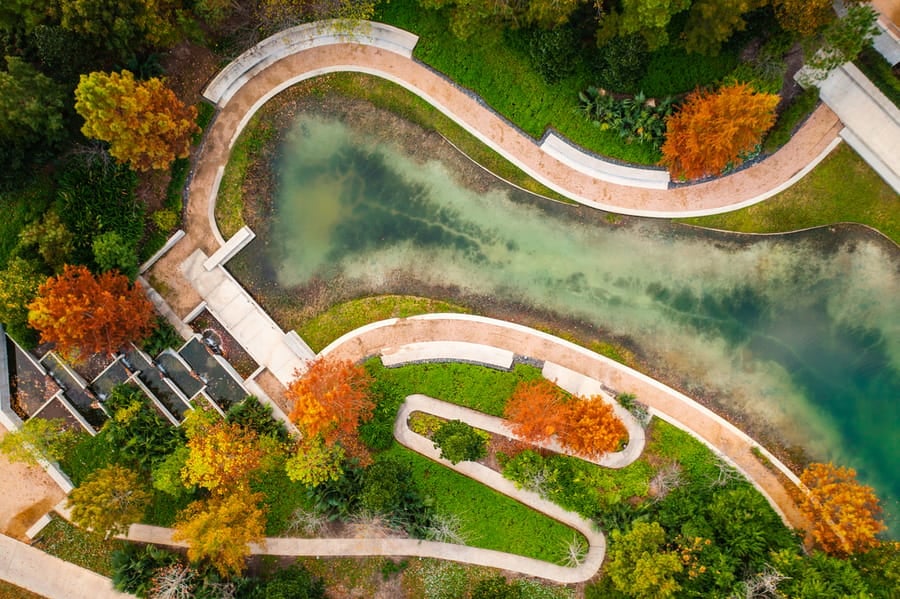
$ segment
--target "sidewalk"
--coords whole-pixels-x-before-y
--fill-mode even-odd
[[[524,326],[484,317],[456,314],[432,314],[401,319],[393,319],[371,324],[344,335],[323,350],[320,355],[353,361],[392,352],[403,345],[428,341],[469,342],[511,351],[518,355],[553,363],[599,381],[620,392],[634,393],[639,401],[648,406],[653,414],[685,429],[742,472],[769,501],[787,524],[798,529],[809,529],[809,524],[800,513],[790,494],[779,478],[754,455],[753,449],[758,446],[754,440],[713,412],[680,393],[645,375],[584,348],[542,332]],[[758,448],[772,463],[779,464],[778,460],[763,448]],[[784,467],[783,474],[795,481],[795,476]]]
[[[135,597],[114,590],[110,579],[86,569],[65,561],[4,535],[0,535],[0,578],[9,582],[50,599],[122,599]]]

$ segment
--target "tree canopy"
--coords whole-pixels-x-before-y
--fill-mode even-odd
[[[142,518],[151,498],[150,493],[145,489],[141,476],[138,472],[116,464],[93,471],[82,484],[71,492],[68,503],[71,509],[72,519],[76,524],[104,533],[108,536],[127,532],[129,526]]]
[[[800,478],[802,484],[809,490],[799,508],[811,523],[813,536],[826,552],[833,555],[847,555],[863,552],[877,545],[876,535],[886,528],[880,517],[881,507],[873,489],[856,481],[856,470],[831,464],[813,463],[805,469]]]
[[[192,137],[199,129],[195,122],[197,109],[185,106],[158,77],[138,82],[130,71],[124,70],[119,73],[94,72],[81,76],[79,84],[75,91],[75,109],[86,121],[81,131],[88,137],[108,142],[110,154],[121,162],[127,163],[135,170],[165,169],[177,158],[187,158]]]
[[[95,276],[86,267],[66,265],[62,274],[52,277],[39,287],[38,297],[29,305],[29,324],[41,333],[41,341],[54,343],[59,352],[74,359],[83,359],[95,353],[112,354],[130,341],[140,340],[152,331],[156,323],[154,310],[139,283],[131,284],[127,277],[112,271]]]
[[[668,119],[666,140],[662,147],[663,159],[661,163],[669,167],[675,177],[690,179],[719,174],[729,165],[738,165],[743,161],[742,154],[752,151],[761,141],[764,134],[775,123],[775,108],[778,102],[778,95],[755,92],[748,84],[738,83],[721,87],[716,91],[698,90],[690,94],[673,116]]]

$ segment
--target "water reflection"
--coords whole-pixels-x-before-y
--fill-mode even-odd
[[[785,445],[803,445],[816,459],[831,459],[852,465],[891,502],[887,507],[896,514],[900,485],[892,466],[900,461],[900,321],[900,276],[896,246],[864,233],[819,231],[780,238],[755,238],[698,232],[655,221],[630,221],[625,225],[611,225],[584,209],[552,204],[499,184],[475,192],[461,187],[443,163],[416,161],[390,143],[355,133],[337,121],[306,115],[283,147],[276,211],[266,252],[281,287],[303,286],[315,278],[353,280],[365,290],[396,291],[393,281],[412,279],[427,287],[453,288],[464,294],[556,311],[629,339],[692,391],[715,390],[731,411],[774,430]]]

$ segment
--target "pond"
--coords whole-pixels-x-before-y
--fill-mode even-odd
[[[893,467],[900,461],[900,251],[886,239],[858,228],[825,229],[777,237],[743,236],[703,231],[654,220],[604,218],[602,213],[539,199],[495,180],[486,183],[476,167],[419,157],[386,130],[381,136],[327,116],[305,113],[283,140],[278,161],[278,184],[266,241],[253,244],[238,257],[235,270],[258,279],[250,287],[276,284],[302,300],[314,287],[332,301],[356,295],[412,291],[470,303],[489,315],[511,314],[519,310],[553,316],[623,342],[637,352],[652,374],[712,404],[749,432],[786,447],[802,446],[810,457],[853,466],[882,496],[896,537],[900,482]]]

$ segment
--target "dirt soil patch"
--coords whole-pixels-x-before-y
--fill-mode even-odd
[[[65,495],[55,482],[40,467],[11,462],[4,455],[0,454],[0,489],[4,489],[0,496],[0,533],[22,540],[27,540],[25,533],[37,520],[63,499]],[[0,440],[8,433],[4,427],[0,426]]]

